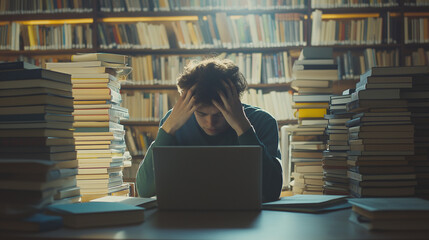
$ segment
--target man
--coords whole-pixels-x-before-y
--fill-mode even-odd
[[[187,145],[260,145],[263,149],[263,178],[262,183],[263,201],[270,201],[278,199],[281,191],[282,183],[282,172],[280,162],[280,152],[278,148],[278,128],[277,121],[268,113],[258,108],[241,103],[240,96],[247,86],[247,82],[235,64],[229,60],[221,60],[212,58],[188,65],[178,80],[178,88],[180,92],[180,97],[175,105],[160,122],[160,127],[156,138],[149,148],[144,159],[139,167],[136,182],[137,192],[142,197],[150,197],[156,195],[155,189],[152,152],[152,146]]]

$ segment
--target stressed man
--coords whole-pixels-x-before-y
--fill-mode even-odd
[[[270,201],[278,199],[281,191],[282,183],[282,172],[280,162],[280,152],[278,146],[278,127],[277,122],[270,114],[259,108],[241,103],[240,98],[247,86],[247,82],[235,64],[229,60],[221,60],[213,58],[198,62],[193,62],[186,66],[177,83],[180,97],[174,106],[161,121],[159,130],[156,138],[149,148],[138,170],[136,184],[138,194],[142,197],[156,196],[153,165],[152,152],[152,146],[172,146],[209,145],[260,145],[263,150],[263,174],[262,184],[263,201]]]

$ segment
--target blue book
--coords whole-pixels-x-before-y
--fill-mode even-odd
[[[135,224],[143,222],[144,218],[144,208],[115,202],[86,202],[84,203],[63,204],[57,205],[52,205],[48,207],[48,211],[53,214],[62,216],[63,218],[64,226],[74,228],[82,228],[106,226],[120,225]]]
[[[18,220],[12,219],[4,219],[0,220],[0,230],[19,231],[34,232],[47,231],[57,229],[63,227],[63,222],[62,217],[58,216],[53,216],[38,213],[23,219]]]

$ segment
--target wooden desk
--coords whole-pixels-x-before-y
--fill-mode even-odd
[[[384,232],[374,232],[368,231],[360,226],[348,221],[351,209],[321,214],[312,214],[272,211],[250,212],[204,212],[160,211],[153,209],[146,212],[145,221],[139,225],[117,227],[84,229],[76,230],[63,228],[59,230],[36,234],[20,234],[0,233],[0,239],[109,239],[221,239],[272,240],[279,239],[283,240],[288,239],[318,240],[329,239],[408,239],[429,239],[429,232],[423,231],[408,232],[404,231]]]

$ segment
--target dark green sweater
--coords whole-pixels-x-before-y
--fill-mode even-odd
[[[278,199],[281,191],[282,183],[282,171],[280,163],[281,158],[278,141],[278,127],[277,122],[271,115],[259,108],[244,104],[243,105],[245,113],[253,128],[251,128],[239,137],[231,127],[224,132],[216,136],[208,136],[199,126],[194,115],[178,130],[176,131],[175,136],[170,135],[160,128],[156,138],[149,148],[145,157],[139,167],[136,180],[136,186],[139,196],[144,197],[150,197],[156,195],[155,188],[152,152],[152,146],[172,146],[177,145],[181,146],[200,145],[260,145],[263,149],[263,201],[270,201]],[[171,109],[160,122],[161,127],[171,112]]]

